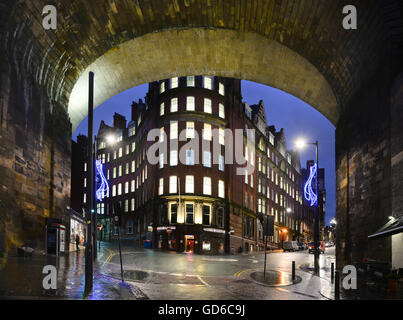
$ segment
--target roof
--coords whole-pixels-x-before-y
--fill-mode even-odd
[[[402,216],[396,217],[391,218],[389,221],[374,233],[367,237],[370,239],[375,239],[390,236],[399,233],[403,232],[403,214]]]

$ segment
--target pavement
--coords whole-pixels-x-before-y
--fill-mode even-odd
[[[122,244],[122,254],[124,283],[121,279],[121,271],[119,251],[114,243],[102,243],[98,259],[94,264],[94,288],[89,294],[84,291],[85,275],[85,262],[83,250],[59,256],[39,255],[24,258],[15,256],[7,258],[6,264],[0,270],[0,299],[42,299],[105,300],[284,300],[325,300],[334,299],[334,286],[331,281],[330,272],[330,264],[335,261],[334,248],[328,248],[327,252],[320,256],[320,275],[313,275],[312,268],[313,255],[306,252],[267,252],[266,274],[263,278],[264,262],[264,252],[245,254],[212,256],[167,252],[135,247],[130,244]],[[44,276],[42,270],[45,265],[54,265],[57,269],[57,290],[44,290],[42,283]],[[292,264],[294,260],[296,267],[295,271],[296,277],[292,279]],[[342,292],[341,298],[352,298]]]
[[[46,299],[99,300],[141,300],[148,298],[135,286],[126,282],[124,283],[112,277],[101,273],[99,264],[95,262],[94,269],[94,275],[93,290],[89,293],[85,292],[85,261],[84,250],[74,252],[57,257],[52,255],[42,255],[36,254],[30,257],[8,256],[6,262],[0,270],[0,299],[20,299],[29,300]],[[42,274],[45,265],[54,265],[57,269],[57,288],[45,290],[42,283],[46,274]]]

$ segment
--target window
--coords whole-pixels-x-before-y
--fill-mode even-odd
[[[186,102],[186,110],[189,111],[195,111],[195,97],[191,96],[188,96]]]
[[[117,176],[121,177],[122,175],[122,165],[119,165],[119,175]]]
[[[170,137],[171,141],[173,139],[178,139],[178,121],[171,121],[170,124]]]
[[[225,117],[225,110],[224,105],[220,103],[219,106],[219,117],[224,119]]]
[[[122,193],[122,185],[120,182],[118,185],[118,195],[121,195]]]
[[[194,176],[191,175],[187,175],[186,178],[185,189],[185,193],[194,193]]]
[[[177,112],[178,110],[178,98],[172,98],[171,101],[171,107],[170,112]]]
[[[124,212],[128,212],[129,207],[129,203],[127,199],[124,201]]]
[[[171,89],[179,87],[178,86],[178,77],[173,77],[175,78],[171,78]]]
[[[133,197],[131,200],[131,211],[134,211],[135,209],[135,200]]]
[[[186,150],[186,165],[194,165],[194,151],[195,150],[190,149]]]
[[[159,168],[163,168],[164,166],[164,155],[162,152],[159,156]]]
[[[219,180],[218,187],[218,197],[223,198],[224,198],[224,182],[223,180]]]
[[[136,148],[136,143],[134,142],[132,142],[131,147],[131,152],[134,152]]]
[[[125,174],[129,174],[129,163],[126,163],[125,170]]]
[[[161,103],[160,106],[160,116],[163,116],[164,114],[164,110],[165,106],[164,108],[164,103]]]
[[[207,205],[203,205],[202,208],[202,224],[205,225],[210,225],[211,223],[211,207]]]
[[[170,153],[170,166],[174,166],[178,165],[178,151],[176,150],[171,150]]]
[[[126,230],[127,234],[133,234],[133,223],[132,219],[129,219],[127,222],[126,226]],[[133,198],[132,201],[134,200]],[[134,210],[133,208],[132,211]]]
[[[177,176],[170,176],[169,185],[169,193],[177,193]]]
[[[160,178],[159,181],[159,189],[158,194],[161,195],[164,193],[163,189],[164,187],[163,182],[163,178]]]
[[[186,219],[185,223],[188,224],[193,224],[194,222],[194,205],[192,204],[187,203],[186,206]]]
[[[171,204],[170,209],[170,223],[172,224],[177,223],[177,204]]]
[[[211,90],[212,88],[212,77],[210,76],[204,76],[204,88],[209,89]]]
[[[225,165],[224,161],[224,157],[223,155],[219,155],[219,163],[218,167],[220,171],[224,171],[224,163]]]
[[[195,126],[194,122],[191,122],[187,121],[186,124],[186,138],[193,139],[195,137],[195,133],[194,130]]]
[[[224,84],[220,82],[219,85],[219,94],[224,95],[225,95],[225,90],[224,92],[225,88],[224,90]]]
[[[195,77],[193,76],[187,76],[187,86],[190,87],[194,87],[195,85]]]
[[[122,147],[120,147],[119,150],[119,157],[122,157],[123,153]]]
[[[133,126],[129,128],[129,137],[134,136],[136,133],[136,128],[137,127]]]
[[[164,127],[160,128],[160,133],[159,142],[164,142],[165,133],[164,131]]]
[[[211,195],[212,191],[211,190],[211,178],[209,177],[204,177],[203,180],[203,193],[206,195]]]
[[[125,193],[127,194],[129,191],[129,182],[125,182]]]
[[[135,190],[135,180],[133,180],[135,179],[131,180],[131,192],[134,192]]]
[[[134,173],[135,171],[135,160],[132,160],[131,165],[131,172]]]
[[[211,152],[208,151],[204,151],[203,154],[203,166],[206,167],[211,167]]]
[[[212,128],[211,124],[204,123],[203,134],[203,138],[204,140],[208,140],[211,141],[212,139]]]
[[[160,93],[163,93],[165,90],[165,83],[163,80],[160,84]]]
[[[212,113],[212,109],[211,100],[212,99],[204,98],[204,112],[206,113],[210,113],[210,114]]]
[[[115,197],[116,195],[116,185],[113,185],[112,188],[112,196]]]
[[[219,144],[224,145],[225,143],[225,132],[223,128],[219,128]]]

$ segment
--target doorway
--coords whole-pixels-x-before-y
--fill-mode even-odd
[[[185,235],[185,252],[190,253],[194,253],[194,235]]]

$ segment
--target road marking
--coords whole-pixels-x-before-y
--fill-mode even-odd
[[[237,259],[225,258],[202,258],[202,260],[207,261],[213,261],[226,262],[224,261],[234,262],[238,261]]]
[[[200,277],[202,276],[197,276],[200,281],[205,285],[209,287],[211,286],[205,281]]]
[[[240,278],[241,274],[247,271],[255,270],[259,270],[257,269],[254,268],[250,269],[245,269],[237,272],[232,276]]]

